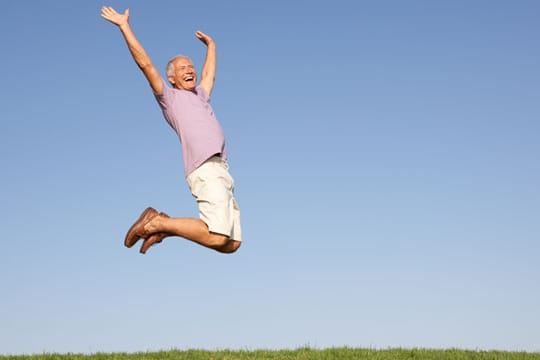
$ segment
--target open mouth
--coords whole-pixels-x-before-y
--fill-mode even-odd
[[[194,81],[194,77],[192,76],[186,76],[185,78],[184,76],[184,81],[189,82],[190,82]]]

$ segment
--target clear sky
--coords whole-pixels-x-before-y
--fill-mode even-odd
[[[540,104],[540,3],[536,1],[285,1],[114,1],[108,4],[120,11],[131,8],[131,25],[159,69],[175,54],[190,55],[200,71],[206,47],[193,35],[198,28],[214,37],[218,51],[218,73],[211,103],[226,133],[232,172],[242,213],[244,244],[235,255],[222,255],[178,238],[168,239],[144,255],[123,246],[124,234],[147,205],[174,216],[196,216],[196,204],[184,182],[179,141],[164,119],[142,74],[131,59],[118,29],[100,17],[101,1],[5,1],[0,26],[2,79],[0,116],[0,226],[2,230],[0,318],[0,354],[55,352],[142,351],[177,348],[242,349],[348,346],[355,347],[425,347],[540,351]]]

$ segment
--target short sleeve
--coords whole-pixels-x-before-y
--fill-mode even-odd
[[[210,97],[208,93],[206,91],[202,86],[196,86],[197,96],[203,100],[205,102],[210,102]]]
[[[170,103],[170,100],[172,96],[172,89],[166,84],[164,80],[162,80],[163,84],[162,89],[162,94],[158,94],[154,93],[154,95],[159,105],[163,110],[167,109],[167,104]]]

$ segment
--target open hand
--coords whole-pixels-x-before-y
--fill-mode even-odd
[[[208,46],[211,43],[213,43],[213,39],[211,37],[204,33],[200,31],[196,31],[195,34],[195,36],[205,44]]]
[[[110,7],[103,6],[101,10],[101,16],[105,19],[114,24],[120,27],[127,24],[129,19],[129,9],[125,10],[124,14],[119,14],[114,8]]]

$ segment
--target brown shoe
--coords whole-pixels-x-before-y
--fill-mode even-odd
[[[133,224],[126,235],[124,245],[129,248],[133,246],[140,238],[148,236],[144,230],[144,226],[151,220],[158,215],[157,211],[151,207],[148,207],[140,216],[138,220]]]
[[[156,244],[161,242],[164,238],[168,236],[168,234],[166,233],[160,232],[162,233],[156,233],[149,236],[143,243],[140,249],[140,254],[145,254],[148,249],[152,246]],[[162,212],[158,214],[164,217],[169,218],[169,216]]]

